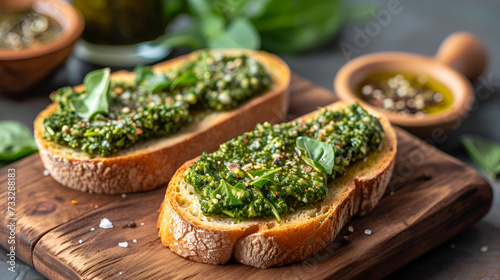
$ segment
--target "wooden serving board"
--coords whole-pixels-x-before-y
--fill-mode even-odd
[[[7,213],[7,187],[9,169],[15,169],[16,187],[14,216],[17,220],[15,234],[15,255],[51,279],[205,279],[279,279],[368,278],[373,279],[382,278],[442,243],[477,221],[488,212],[492,201],[492,190],[486,180],[474,170],[463,163],[441,152],[404,131],[398,128],[398,154],[393,176],[386,194],[372,213],[364,217],[356,217],[348,223],[355,229],[351,235],[344,229],[334,243],[303,262],[269,269],[259,269],[233,262],[218,266],[202,264],[181,258],[162,245],[157,235],[156,222],[159,208],[164,196],[166,185],[153,191],[125,195],[98,195],[78,192],[61,186],[50,177],[43,175],[44,168],[38,155],[33,155],[0,170],[0,213]],[[289,120],[336,100],[332,93],[294,75],[292,81],[290,112]],[[11,244],[6,244],[11,233],[7,226],[10,221],[6,214],[0,226],[0,245],[10,251]],[[115,227],[111,229],[98,228],[101,218],[109,218]],[[128,248],[119,247],[118,242],[128,242]],[[346,234],[350,240],[347,244],[341,240]],[[128,222],[134,222],[137,227],[127,227]],[[371,235],[365,234],[365,230],[371,230]],[[73,205],[72,200],[79,202]]]

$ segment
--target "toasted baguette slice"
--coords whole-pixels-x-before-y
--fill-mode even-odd
[[[139,143],[110,157],[93,157],[86,153],[58,144],[46,141],[43,137],[45,129],[43,125],[43,120],[57,110],[57,104],[51,104],[38,115],[34,123],[34,134],[41,158],[45,167],[56,181],[63,185],[80,191],[112,194],[134,192],[149,190],[169,181],[174,172],[186,161],[200,154],[204,151],[211,151],[217,149],[219,144],[253,128],[256,123],[267,121],[275,123],[283,120],[287,113],[290,78],[290,71],[286,63],[276,56],[265,52],[241,50],[213,50],[229,55],[236,55],[245,54],[258,60],[270,74],[273,84],[270,90],[250,100],[234,110],[226,112],[216,112],[195,117],[195,120],[176,133],[170,136]],[[155,65],[152,70],[164,71],[179,66],[185,61],[193,58],[196,52]],[[124,71],[112,73],[111,79],[117,81],[134,81],[136,74]],[[84,90],[83,84],[74,88],[78,91]]]
[[[222,217],[206,217],[201,212],[199,198],[193,187],[184,181],[183,176],[186,170],[195,163],[197,158],[186,162],[176,173],[170,182],[161,208],[157,226],[163,244],[179,255],[200,262],[214,264],[224,264],[232,258],[241,263],[262,268],[282,265],[302,260],[322,249],[333,240],[343,226],[355,215],[365,215],[373,209],[385,191],[392,174],[397,147],[396,135],[387,118],[368,111],[378,117],[385,131],[381,149],[370,153],[366,162],[358,162],[348,168],[347,174],[330,182],[327,198],[322,202],[310,207],[299,209],[296,213],[283,215],[280,224],[273,218],[243,221]],[[339,108],[348,104],[337,102],[327,108]],[[300,118],[306,120],[311,118],[318,112],[314,112]]]

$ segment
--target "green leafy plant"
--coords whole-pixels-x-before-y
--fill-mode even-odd
[[[462,143],[469,155],[477,165],[479,165],[486,173],[486,174],[492,178],[497,178],[500,174],[500,144],[485,138],[479,136],[467,135],[461,138]]]
[[[110,86],[110,68],[103,68],[88,73],[84,79],[84,84],[86,89],[85,94],[78,95],[71,98],[71,103],[74,108],[76,113],[81,117],[88,120],[92,120],[97,114],[107,115],[109,112],[108,94]]]
[[[23,157],[31,154],[37,151],[36,143],[32,134],[30,130],[23,124],[19,122],[15,121],[2,121],[0,124],[0,161],[11,162],[19,159]]]
[[[297,137],[296,144],[297,150],[302,159],[308,164],[312,167],[321,172],[328,175],[332,174],[333,169],[335,160],[334,151],[331,145],[318,140],[307,137]]]
[[[171,47],[188,46],[195,49],[204,48],[236,48],[257,49],[261,48],[275,52],[299,52],[320,46],[332,38],[340,28],[344,20],[343,9],[339,0],[236,0],[188,0],[185,11],[174,22],[174,26],[181,25],[181,27],[160,38],[159,42]]]

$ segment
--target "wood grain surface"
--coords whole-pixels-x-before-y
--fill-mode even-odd
[[[0,201],[7,201],[7,169],[12,168],[16,169],[16,255],[50,279],[233,279],[237,278],[268,279],[381,278],[435,247],[477,221],[489,211],[492,199],[491,187],[477,172],[455,159],[422,142],[401,129],[397,129],[398,139],[398,153],[393,177],[386,194],[372,213],[362,218],[353,218],[349,224],[354,228],[353,234],[343,230],[335,242],[305,261],[281,267],[260,269],[242,265],[235,262],[218,266],[197,263],[177,256],[161,244],[157,236],[156,221],[159,207],[165,192],[165,186],[152,191],[121,196],[99,195],[78,192],[59,185],[49,176],[43,176],[43,167],[38,155],[31,156],[0,170]],[[293,118],[335,101],[333,94],[295,75],[292,79],[291,101],[289,119]],[[0,226],[0,245],[7,249],[8,232],[6,214]],[[112,221],[114,229],[99,229],[99,222],[104,217]],[[0,203],[0,212],[7,213],[7,203]],[[118,242],[128,242],[128,247],[124,248],[118,246]],[[127,227],[128,222],[133,222],[137,227]],[[364,233],[367,229],[371,231],[370,235]]]

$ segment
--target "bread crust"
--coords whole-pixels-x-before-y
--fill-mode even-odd
[[[227,112],[212,113],[209,117],[190,124],[180,131],[170,136],[137,144],[111,157],[92,157],[86,154],[55,143],[46,141],[43,137],[45,131],[43,120],[57,110],[57,103],[51,104],[38,115],[34,123],[34,134],[41,158],[45,167],[56,181],[63,185],[80,191],[113,194],[134,192],[150,190],[168,182],[175,170],[187,160],[199,155],[204,151],[211,151],[217,149],[219,144],[253,128],[255,124],[267,121],[275,123],[282,121],[286,115],[289,99],[290,71],[286,63],[276,56],[265,52],[227,49],[228,50],[214,50],[230,55],[246,54],[257,59],[268,71],[273,81],[273,87],[267,92],[246,102],[234,110]],[[180,65],[185,61],[192,58],[198,52],[194,52],[153,66],[153,70],[166,70]],[[113,80],[131,81],[136,77],[133,72],[119,71],[110,75]],[[84,89],[84,85],[78,85],[75,90],[80,91]]]
[[[186,162],[175,174],[169,184],[161,207],[157,227],[163,244],[179,255],[195,261],[212,264],[224,264],[232,258],[241,263],[262,268],[282,265],[303,260],[324,248],[328,243],[332,242],[344,225],[354,216],[366,215],[374,208],[384,193],[393,171],[397,146],[396,135],[387,118],[367,109],[372,114],[378,117],[385,131],[383,143],[380,150],[371,152],[367,162],[358,162],[349,167],[346,174],[330,183],[327,198],[321,203],[308,208],[303,216],[293,219],[287,220],[287,214],[282,217],[284,221],[277,223],[273,218],[247,221],[236,224],[224,224],[200,220],[179,204],[179,186],[186,184],[183,179],[183,174],[198,158]],[[336,102],[326,107],[335,108],[348,105],[346,103]],[[305,120],[313,117],[318,111],[299,118]]]

